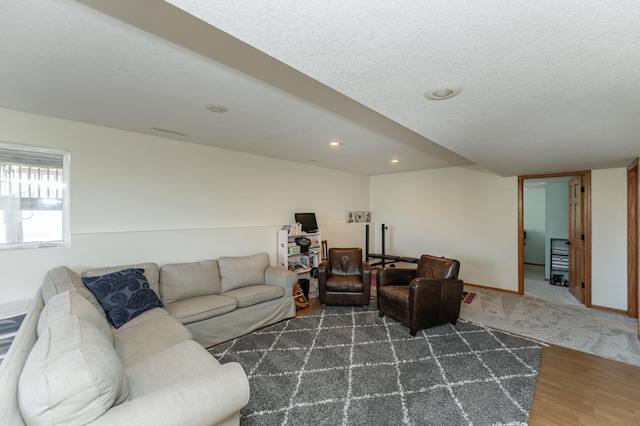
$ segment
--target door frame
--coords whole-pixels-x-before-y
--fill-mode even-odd
[[[640,189],[639,178],[639,160],[637,157],[627,168],[627,234],[628,238],[627,245],[627,273],[628,277],[627,288],[627,315],[633,318],[638,318],[639,312],[639,306],[638,295],[640,283],[639,284],[640,259],[638,243],[639,223],[639,203],[638,198]],[[640,337],[640,322],[638,332]]]
[[[591,170],[549,174],[518,176],[518,295],[524,295],[524,192],[524,180],[529,179],[534,179],[577,176],[581,176],[584,189],[584,195],[582,208],[583,212],[585,238],[584,242],[585,259],[584,263],[585,273],[584,305],[587,307],[592,307],[591,287],[592,281],[592,259],[591,198]]]

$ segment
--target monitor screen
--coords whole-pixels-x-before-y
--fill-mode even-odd
[[[302,230],[304,232],[317,232],[318,228],[316,220],[315,213],[295,213],[295,221],[301,224]]]

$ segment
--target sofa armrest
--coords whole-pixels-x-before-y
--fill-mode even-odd
[[[378,288],[387,285],[408,285],[415,278],[416,274],[416,269],[406,268],[398,268],[390,267],[377,270],[377,284]]]
[[[275,285],[284,287],[285,291],[285,294],[293,294],[292,290],[294,286],[298,281],[298,275],[294,272],[281,268],[277,268],[273,266],[268,266],[265,272],[265,285]]]
[[[128,401],[111,408],[103,415],[90,424],[95,425],[147,425],[162,426],[187,425],[191,426],[220,424],[226,421],[247,404],[249,399],[249,383],[241,365],[233,362],[222,365],[213,371],[205,373],[199,377],[177,383],[173,385]]]

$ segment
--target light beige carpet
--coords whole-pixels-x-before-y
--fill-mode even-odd
[[[479,293],[471,304],[462,304],[460,318],[467,321],[484,325],[548,343],[589,353],[606,358],[640,366],[640,341],[638,337],[638,320],[620,314],[578,306],[559,304],[527,295],[523,296],[470,286],[465,286],[465,291]]]

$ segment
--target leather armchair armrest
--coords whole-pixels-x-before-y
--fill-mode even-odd
[[[434,297],[455,301],[461,303],[463,287],[463,281],[459,279],[445,279],[423,278],[415,278],[410,283],[410,298],[412,296],[421,298],[428,294],[429,297]],[[432,289],[438,289],[438,295],[431,295]]]
[[[360,267],[360,274],[363,278],[363,282],[371,282],[371,268],[369,264],[365,262],[363,262]]]
[[[321,303],[326,303],[326,282],[328,277],[330,276],[331,266],[330,261],[326,260],[320,263],[318,267],[318,274],[317,278],[318,280],[318,284],[319,298]]]
[[[415,277],[416,273],[416,269],[402,268],[384,268],[377,271],[377,286],[381,287],[385,285],[408,285]]]
[[[456,321],[459,316],[460,306],[462,301],[463,281],[459,279],[447,279],[417,278],[412,280],[409,286],[409,303],[410,315],[413,319],[413,324],[417,324],[416,328],[421,328],[426,325],[435,324],[440,324],[451,321]]]
[[[366,302],[370,299],[371,289],[371,268],[369,264],[364,261],[361,265],[361,274],[363,286],[363,297]]]
[[[330,276],[331,272],[331,265],[329,261],[325,260],[320,263],[318,267],[318,278],[319,280],[321,276],[323,276],[325,280]]]
[[[441,296],[440,294],[441,282],[445,280],[430,278],[416,278],[410,281],[409,287],[410,299],[414,302],[409,302],[412,304],[416,302],[424,302],[428,299],[431,300],[435,300],[439,303]]]

